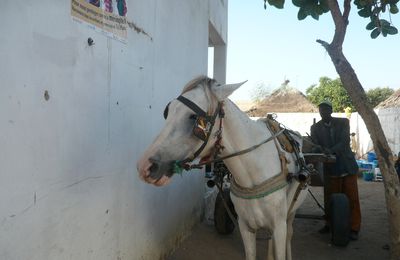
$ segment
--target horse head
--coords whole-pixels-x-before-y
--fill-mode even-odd
[[[214,127],[216,121],[222,110],[223,101],[238,88],[244,83],[221,85],[214,80],[206,77],[198,77],[187,84],[178,98],[171,101],[164,110],[165,124],[160,133],[153,142],[146,150],[137,163],[137,168],[140,178],[145,182],[159,186],[168,184],[173,174],[180,171],[186,163],[209,154],[213,146],[213,139],[218,128]]]

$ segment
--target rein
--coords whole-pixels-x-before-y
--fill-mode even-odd
[[[282,129],[277,133],[266,139],[260,143],[243,150],[221,157],[219,157],[215,159],[206,161],[201,163],[195,164],[190,165],[190,168],[188,169],[196,168],[200,168],[205,165],[208,164],[217,162],[222,161],[226,159],[241,155],[252,151],[256,149],[260,146],[274,139],[280,135],[281,134],[282,134],[285,129]]]
[[[184,169],[188,171],[195,168],[202,168],[204,165],[222,161],[227,159],[245,154],[254,150],[264,144],[274,140],[280,159],[282,172],[272,178],[267,180],[253,188],[246,188],[238,185],[233,178],[231,185],[231,192],[237,196],[244,199],[252,199],[264,197],[284,187],[288,184],[288,177],[287,160],[280,148],[277,139],[280,135],[285,133],[286,129],[282,128],[277,132],[273,131],[267,122],[267,127],[271,134],[270,137],[257,144],[245,149],[220,157],[218,156],[223,148],[221,144],[222,138],[222,127],[223,119],[225,114],[223,108],[223,102],[218,102],[218,106],[212,117],[210,116],[198,106],[190,100],[180,95],[177,99],[189,108],[196,113],[196,123],[193,129],[193,134],[204,142],[197,151],[191,156],[183,160],[174,162],[172,169],[172,174],[176,173],[181,174]],[[217,139],[214,145],[215,149],[212,160],[206,160],[196,164],[189,164],[196,158],[197,158],[207,145],[213,129],[217,117],[218,115],[220,120],[219,128],[215,135]],[[299,181],[294,198],[289,207],[289,211],[292,209],[296,201],[301,190],[305,188],[309,179],[308,178]],[[301,166],[302,170],[307,169],[304,160],[301,156],[297,146],[294,146],[294,152]],[[199,127],[199,119],[205,120]]]
[[[174,173],[182,174],[183,170],[188,171],[195,168],[200,169],[205,165],[225,160],[229,158],[235,157],[252,151],[256,149],[262,145],[276,138],[283,133],[285,129],[282,129],[268,138],[259,143],[248,148],[222,157],[218,157],[218,155],[223,148],[221,144],[222,136],[222,120],[224,117],[223,102],[218,102],[218,106],[213,116],[208,116],[207,113],[190,100],[180,95],[177,99],[184,104],[189,108],[196,113],[196,117],[205,118],[207,126],[207,132],[204,139],[200,137],[194,132],[196,136],[203,140],[203,143],[197,151],[191,156],[183,160],[179,161],[175,161],[172,168]],[[204,149],[207,144],[216,119],[218,115],[220,119],[219,129],[215,135],[217,138],[215,145],[216,149],[214,155],[214,159],[201,162],[197,164],[189,164],[196,158],[197,158]],[[273,133],[272,131],[269,132]]]

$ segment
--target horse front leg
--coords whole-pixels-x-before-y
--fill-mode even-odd
[[[295,212],[292,212],[288,217],[287,223],[287,227],[286,244],[286,260],[290,260],[292,259],[291,250],[291,242],[293,234],[293,223],[295,216]]]
[[[268,252],[268,260],[281,260],[286,259],[286,247],[287,231],[287,227],[285,219],[284,221],[281,221],[275,226],[273,235],[272,236],[271,241],[269,241]]]
[[[270,260],[274,260],[273,244],[272,240],[273,242],[273,240],[271,237],[267,242],[267,258],[265,259]]]
[[[256,233],[252,230],[250,230],[246,223],[243,222],[245,221],[241,221],[239,217],[239,228],[244,246],[246,258],[246,260],[255,260],[256,258]]]

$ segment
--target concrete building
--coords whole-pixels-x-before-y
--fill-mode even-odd
[[[141,153],[158,133],[163,124],[162,112],[169,101],[178,96],[186,82],[199,75],[207,75],[208,47],[214,45],[214,77],[221,82],[225,82],[227,25],[227,0],[172,0],[168,1],[150,0],[126,0],[126,18],[115,1],[102,1],[99,7],[82,0],[60,1],[40,1],[4,0],[0,12],[0,249],[0,259],[12,260],[29,259],[35,260],[54,259],[161,259],[180,243],[203,213],[204,176],[193,172],[176,178],[168,187],[158,188],[142,183],[138,178],[135,164]],[[113,17],[105,11],[106,4],[114,3]]]

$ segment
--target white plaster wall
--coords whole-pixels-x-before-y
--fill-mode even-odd
[[[396,107],[389,108],[374,110],[377,114],[386,137],[393,154],[398,154],[400,151],[400,108]],[[276,120],[286,127],[295,131],[298,131],[303,137],[310,133],[310,128],[314,121],[318,122],[321,118],[319,113],[276,113]],[[357,113],[352,113],[350,119],[350,132],[356,133],[356,140],[358,144],[358,150],[357,155],[360,157],[367,158],[367,153],[373,150],[373,144],[365,124],[361,116]],[[333,117],[346,117],[345,113],[333,113]]]
[[[276,120],[281,123],[285,127],[298,132],[303,136],[308,136],[306,135],[311,134],[310,130],[311,126],[314,122],[318,122],[321,118],[319,113],[276,113]],[[357,153],[359,157],[365,154],[373,148],[369,133],[361,116],[357,113],[352,113],[350,120],[350,133],[356,133],[356,139],[359,148]],[[385,131],[392,133],[394,131],[386,130],[390,124],[390,120],[386,120],[386,122],[381,122]],[[346,113],[333,113],[332,116],[337,117],[346,117]]]
[[[195,172],[176,178],[168,187],[158,188],[141,183],[137,176],[135,164],[140,154],[157,134],[163,125],[162,112],[166,103],[177,96],[186,82],[198,75],[207,73],[208,19],[212,5],[205,1],[197,0],[144,1],[128,0],[128,18],[150,35],[128,31],[128,44],[113,40],[71,19],[69,1],[41,1],[3,0],[0,12],[0,243],[0,259],[158,259],[167,253],[186,235],[193,223],[198,222],[202,211],[203,175]],[[93,38],[95,45],[87,46],[88,37]],[[50,99],[45,101],[44,94],[47,89]],[[215,28],[227,28],[221,24]]]
[[[227,13],[228,5],[228,0],[208,0],[209,4],[209,20],[210,22],[218,33],[218,37],[222,38],[221,39],[221,42],[227,43],[227,39],[228,35],[227,34],[228,26],[227,22],[228,18],[228,11]]]
[[[392,107],[390,108],[379,109],[376,111],[377,113],[380,121],[386,137],[389,145],[393,153],[397,155],[400,151],[400,107]]]
[[[311,125],[315,122],[313,121],[317,122],[322,119],[321,118],[319,114],[320,113],[273,113],[276,120],[282,124],[284,126],[289,129],[299,132],[302,136],[306,136],[307,134],[311,134],[310,131]],[[337,117],[346,117],[344,113],[333,113],[332,116]],[[352,130],[352,124],[351,126],[351,132]]]

